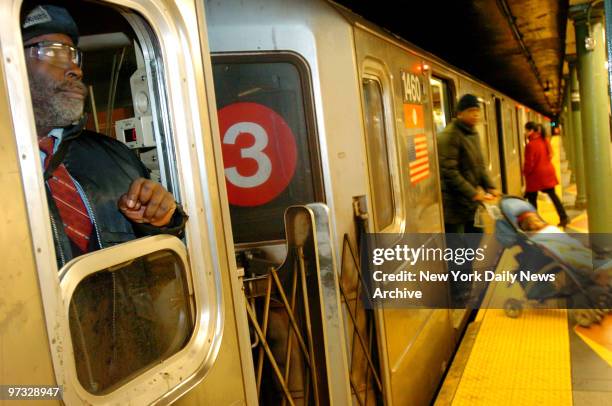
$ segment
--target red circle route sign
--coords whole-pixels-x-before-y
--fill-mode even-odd
[[[219,110],[218,115],[229,204],[248,207],[258,206],[267,203],[279,195],[288,185],[294,174],[297,161],[297,152],[295,138],[291,130],[283,118],[271,109],[258,103],[242,102],[229,105]]]

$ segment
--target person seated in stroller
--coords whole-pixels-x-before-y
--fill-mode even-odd
[[[520,270],[532,271],[538,274],[554,274],[565,275],[561,278],[555,278],[555,282],[535,282],[519,281],[528,300],[535,300],[541,303],[549,300],[567,299],[570,312],[579,325],[586,327],[595,322],[601,321],[612,305],[612,285],[612,259],[602,258],[579,241],[557,227],[549,224],[541,218],[534,207],[522,198],[506,196],[499,201],[500,216],[496,220],[496,238],[506,249],[518,245],[522,249],[514,256],[520,265]],[[506,302],[516,306],[511,299]]]
[[[593,252],[579,241],[573,238],[559,228],[545,222],[534,209],[534,211],[525,211],[517,216],[519,228],[527,234],[531,240],[537,244],[544,246],[567,264],[575,269],[588,270],[594,271],[593,281],[602,286],[609,285],[612,278],[612,260],[608,259],[597,259]]]

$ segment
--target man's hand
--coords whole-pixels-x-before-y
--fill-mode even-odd
[[[176,209],[176,204],[173,195],[169,192],[160,184],[151,180],[142,178],[138,178],[132,182],[127,193],[121,196],[118,201],[118,207],[123,214],[131,221],[137,223],[148,223],[154,226],[159,227],[167,225],[170,221]]]
[[[486,194],[481,188],[478,188],[477,191],[476,196],[475,194],[472,198],[473,201],[483,201],[487,199]]]

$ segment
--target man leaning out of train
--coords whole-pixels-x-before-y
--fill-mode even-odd
[[[87,88],[82,81],[82,53],[77,47],[79,39],[77,25],[66,9],[50,5],[39,5],[27,13],[22,25],[26,62],[42,164],[44,169],[49,209],[59,267],[76,256],[140,236],[163,233],[181,236],[187,217],[177,204],[172,195],[161,185],[149,179],[149,171],[127,146],[114,139],[84,129],[83,111]]]

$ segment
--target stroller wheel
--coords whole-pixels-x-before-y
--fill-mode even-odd
[[[602,309],[608,309],[612,308],[612,294],[605,288],[598,286],[593,286],[588,289],[589,296],[597,308]]]
[[[608,309],[612,308],[612,296],[610,293],[606,292],[601,294],[598,299],[598,305],[599,305],[601,309]]]
[[[608,314],[612,313],[612,296],[608,294],[607,294],[605,298],[605,300],[601,300],[599,303],[599,308],[603,313]]]
[[[507,317],[512,318],[517,318],[521,316],[523,310],[523,306],[521,302],[520,301],[516,299],[510,298],[505,301],[504,306],[504,310]]]

